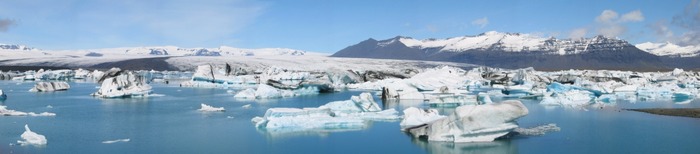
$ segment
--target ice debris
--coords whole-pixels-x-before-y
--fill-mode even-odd
[[[215,107],[205,104],[204,105],[202,102],[200,110],[199,108],[198,111],[205,112],[223,112],[225,111],[224,107]]]
[[[123,139],[111,140],[101,142],[104,144],[109,144],[121,142],[128,142],[131,140],[127,138],[128,139]]]
[[[516,128],[512,131],[517,133],[520,135],[534,136],[543,135],[549,132],[559,131],[562,129],[553,123],[549,123],[551,124],[542,125],[530,128]]]

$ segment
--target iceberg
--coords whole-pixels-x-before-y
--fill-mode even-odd
[[[67,90],[71,87],[70,86],[67,82],[37,82],[33,88],[28,91],[33,92],[45,92],[60,91]]]
[[[5,94],[3,90],[0,89],[0,101],[3,101],[7,99],[7,95]]]
[[[446,116],[441,115],[440,116],[438,111],[434,109],[426,109],[428,110],[419,109],[414,107],[410,107],[408,108],[403,110],[404,116],[403,115],[403,120],[400,122],[401,130],[404,131],[408,128],[410,128],[426,124],[446,117]]]
[[[204,105],[202,102],[200,110],[199,108],[198,111],[205,112],[223,112],[226,110],[222,107],[215,107],[205,104]]]
[[[106,144],[110,144],[120,142],[128,142],[131,140],[127,138],[128,139],[120,139],[114,140],[104,141],[101,143]]]
[[[540,104],[545,105],[557,105],[569,107],[582,107],[590,104],[591,102],[595,97],[592,92],[581,90],[571,90],[566,92],[558,93],[554,93],[550,95],[545,95]]]
[[[271,133],[287,133],[309,131],[317,131],[322,132],[327,131],[350,130],[358,130],[367,127],[367,122],[371,120],[396,120],[400,118],[397,111],[390,109],[382,111],[379,106],[374,100],[370,93],[363,93],[358,96],[352,96],[350,100],[330,102],[317,108],[272,108],[268,109],[263,117],[254,117],[251,121],[255,123],[256,128]]]
[[[311,95],[318,94],[319,92],[318,88],[314,87],[307,87],[301,88],[294,90],[286,90],[278,89],[274,87],[264,84],[259,84],[256,90],[250,89],[246,89],[239,92],[233,98],[252,99],[267,99],[276,98],[291,97],[305,95]]]
[[[34,145],[38,146],[45,145],[47,144],[47,140],[45,136],[31,131],[28,126],[29,125],[25,125],[24,128],[25,128],[25,132],[21,134],[21,138],[24,140],[18,140],[17,142],[22,145]]]
[[[4,106],[0,105],[0,115],[5,116],[56,116],[56,114],[54,113],[44,112],[40,113],[28,112],[30,113],[18,111],[7,109],[7,106]]]
[[[119,98],[136,97],[140,97],[147,96],[151,91],[151,86],[146,83],[146,79],[142,76],[141,76],[129,71],[123,71],[117,68],[113,68],[106,72],[105,71],[105,75],[100,78],[99,83],[101,83],[100,89],[96,92],[91,95],[104,98]]]
[[[41,70],[34,74],[34,78],[37,80],[68,80],[74,77],[75,76],[75,72],[72,70],[57,70],[51,71],[53,70],[45,71],[41,71]]]
[[[456,108],[454,113],[445,118],[438,119],[419,126],[405,129],[415,138],[426,137],[428,141],[461,142],[491,142],[496,138],[505,135],[514,129],[518,127],[515,120],[528,114],[528,110],[520,101],[514,100],[510,100],[499,103],[480,105],[465,105]]]

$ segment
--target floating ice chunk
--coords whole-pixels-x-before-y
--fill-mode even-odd
[[[561,93],[555,93],[551,95],[553,96],[545,96],[541,102],[540,103],[540,104],[547,105],[558,105],[570,107],[582,107],[586,105],[590,104],[594,97],[594,96],[591,92],[587,91],[579,90],[571,90]]]
[[[33,112],[29,112],[28,114],[27,112],[27,115],[32,116],[56,116],[56,114],[54,113],[44,112],[37,114]]]
[[[200,109],[198,109],[198,111],[205,112],[223,112],[226,110],[222,107],[215,107],[208,105],[202,103]]]
[[[33,92],[43,92],[60,91],[67,90],[71,87],[70,86],[67,82],[37,82],[33,88],[28,91]]]
[[[38,114],[33,112],[28,112],[30,113],[18,111],[7,109],[7,106],[1,106],[0,104],[0,115],[7,116],[53,116],[57,115],[55,113],[43,112]]]
[[[7,95],[5,94],[3,90],[0,89],[0,101],[5,100],[7,99]]]
[[[271,86],[264,84],[260,84],[255,92],[256,99],[257,98],[280,98],[282,97],[282,93],[277,89]]]
[[[392,109],[382,111],[370,93],[363,93],[358,96],[353,96],[350,100],[330,102],[317,108],[272,108],[268,109],[263,117],[256,117],[250,120],[254,122],[257,128],[272,132],[282,133],[287,132],[310,131],[348,130],[355,130],[365,128],[368,120],[395,120],[399,119],[398,112]]]
[[[21,138],[24,140],[18,140],[17,142],[22,145],[37,145],[35,146],[45,145],[47,144],[47,140],[45,136],[31,131],[28,126],[29,125],[25,125],[25,132],[21,134]]]
[[[47,105],[46,108],[53,108],[53,106],[49,105]]]
[[[255,91],[256,90],[248,88],[250,89],[246,89],[239,92],[233,97],[235,98],[243,98],[254,99],[255,97]]]
[[[403,115],[403,120],[400,122],[401,130],[404,131],[408,128],[430,123],[436,120],[447,117],[442,115],[441,114],[440,116],[438,111],[434,109],[430,109],[424,110],[413,107],[409,107],[409,108],[403,110],[404,116]]]
[[[147,96],[151,91],[151,86],[146,83],[146,79],[142,76],[141,76],[129,71],[123,71],[117,68],[113,68],[106,72],[99,80],[101,84],[100,89],[96,92],[91,95],[104,98],[117,98],[132,97]]]
[[[515,120],[528,114],[528,110],[520,101],[514,100],[509,100],[499,103],[480,105],[465,105],[456,108],[454,113],[445,118],[436,120],[423,126],[415,127],[407,129],[410,134],[417,138],[426,135],[429,141],[465,142],[488,142],[492,141],[496,138],[505,135],[512,130],[518,127]]]
[[[101,142],[104,144],[110,144],[120,142],[128,142],[131,140],[127,138],[128,139],[123,139],[111,140]]]
[[[617,96],[613,94],[604,94],[600,96],[595,100],[605,103],[615,103],[617,99]]]
[[[543,135],[549,132],[559,131],[562,129],[555,124],[551,123],[549,124],[543,125],[535,127],[529,128],[515,128],[513,131],[521,135],[534,136]]]
[[[251,104],[245,104],[247,105],[243,105],[242,108],[246,109],[250,109],[251,108]]]
[[[636,92],[638,87],[637,85],[623,85],[625,86],[621,86],[614,89],[614,92]]]

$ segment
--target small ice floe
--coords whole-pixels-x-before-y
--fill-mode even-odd
[[[252,107],[251,104],[245,104],[247,105],[243,105],[242,108],[246,109],[250,109]]]
[[[148,94],[145,96],[152,97],[163,97],[167,95],[162,94]]]
[[[53,108],[53,106],[49,105],[47,105],[46,108]]]
[[[233,119],[235,117],[231,116],[228,116],[225,118],[229,119]]]
[[[38,114],[33,112],[24,112],[7,109],[7,106],[1,106],[0,104],[0,115],[5,116],[53,116],[57,115],[55,113],[43,112]]]
[[[201,109],[200,107],[199,111],[204,112],[223,112],[226,110],[222,107],[214,107],[209,105],[203,104],[201,104]]]
[[[543,125],[535,127],[527,128],[515,128],[513,131],[521,135],[534,136],[544,135],[545,134],[549,132],[559,131],[562,129],[553,123],[551,123],[549,124]]]
[[[31,131],[28,126],[29,125],[25,125],[25,132],[21,134],[21,138],[24,140],[18,140],[17,142],[21,145],[37,145],[35,146],[45,145],[47,144],[47,140],[45,136]]]
[[[110,144],[120,142],[128,142],[131,140],[127,138],[128,139],[123,139],[111,140],[101,142],[104,144]]]

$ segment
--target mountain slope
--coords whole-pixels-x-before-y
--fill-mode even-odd
[[[346,48],[331,56],[336,57],[378,58],[389,59],[411,59],[437,61],[459,62],[506,68],[516,68],[533,67],[540,70],[587,69],[603,69],[636,70],[644,71],[668,69],[661,57],[643,51],[623,40],[601,36],[596,36],[591,38],[569,39],[543,38],[527,34],[491,32],[487,32],[474,36],[465,36],[442,39],[432,39],[418,40],[407,37],[397,37],[390,39],[378,41],[371,39]]]

